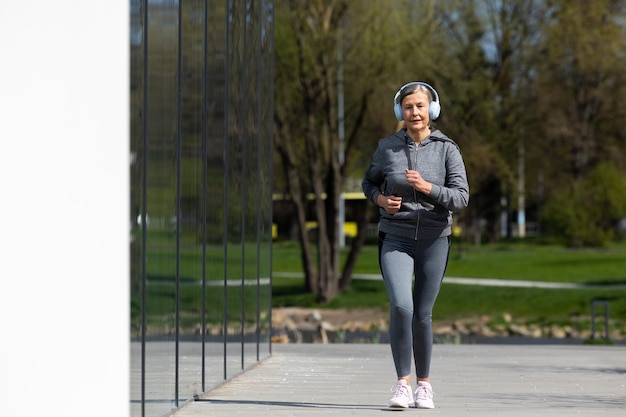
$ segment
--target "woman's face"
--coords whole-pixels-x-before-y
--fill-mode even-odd
[[[430,100],[426,93],[419,91],[409,95],[404,98],[401,104],[404,123],[408,130],[416,132],[428,128],[429,122],[429,112],[428,114]]]

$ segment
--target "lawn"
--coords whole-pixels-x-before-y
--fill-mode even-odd
[[[496,320],[506,314],[518,323],[569,324],[585,328],[590,326],[591,303],[595,300],[609,300],[611,328],[626,329],[626,251],[626,241],[603,249],[568,249],[558,246],[535,244],[529,241],[480,246],[453,244],[447,273],[447,277],[491,278],[592,284],[599,287],[580,289],[541,289],[449,284],[444,281],[434,312],[433,320],[454,320],[485,316],[489,316]],[[271,290],[273,307],[290,306],[325,308],[377,308],[385,312],[388,308],[387,294],[381,279],[369,280],[354,278],[351,286],[327,305],[319,305],[313,294],[305,292],[299,245],[295,242],[274,242],[271,249],[272,287],[261,286],[261,300],[267,300]],[[238,287],[230,287],[225,291],[222,285],[225,267],[229,272],[229,279],[240,279],[242,268],[242,245],[229,246],[227,262],[224,261],[224,248],[220,245],[208,245],[206,255],[207,288],[205,293],[207,317],[220,319],[224,312],[223,297],[228,298],[226,315],[236,321],[241,315],[242,306],[246,311],[246,317],[255,317],[256,304],[242,301],[257,299],[255,287],[246,287],[246,295]],[[175,258],[170,234],[150,234],[149,262],[147,266],[148,285],[147,292],[148,328],[172,328],[175,308]],[[181,316],[181,325],[189,327],[200,321],[202,306],[200,281],[202,256],[201,246],[192,240],[181,245],[180,272],[180,309],[186,313]],[[355,274],[379,275],[377,246],[365,246],[356,265]],[[131,293],[132,323],[138,332],[141,309],[140,286]],[[270,261],[269,242],[258,255],[262,265],[262,277],[269,275]],[[245,264],[245,271],[256,276],[256,251]],[[621,285],[622,288],[602,288],[608,285]],[[210,286],[213,280],[217,286]],[[621,333],[626,337],[626,330]]]
[[[458,244],[453,245],[446,277],[491,278],[575,283],[599,285],[599,288],[571,289],[553,289],[494,287],[468,285],[446,284],[445,278],[434,312],[434,320],[449,320],[486,315],[498,317],[508,313],[518,322],[552,324],[575,324],[586,327],[590,324],[591,303],[595,300],[609,300],[611,325],[623,327],[626,320],[626,289],[600,287],[608,284],[626,285],[626,244],[621,243],[602,249],[569,249],[558,246],[541,245],[524,242],[462,247]],[[327,306],[318,306],[314,296],[303,291],[303,278],[283,278],[286,272],[301,273],[298,246],[291,242],[273,244],[273,306],[302,306],[322,308],[375,308],[388,309],[388,300],[382,281],[361,280],[355,279],[350,289],[340,294]],[[366,246],[360,256],[354,274],[379,274],[376,246]]]

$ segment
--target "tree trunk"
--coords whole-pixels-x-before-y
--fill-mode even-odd
[[[362,208],[357,211],[357,216],[356,220],[357,226],[357,236],[352,240],[349,253],[340,278],[339,285],[339,290],[342,291],[350,287],[356,262],[367,237],[367,228],[376,210],[374,205],[365,199],[362,202]]]
[[[319,290],[318,281],[314,267],[312,250],[306,228],[306,202],[298,172],[298,166],[292,142],[289,140],[292,136],[289,126],[280,122],[282,114],[286,110],[282,107],[276,106],[277,122],[277,129],[275,137],[276,145],[276,149],[281,157],[287,181],[287,188],[290,195],[292,203],[296,213],[301,250],[302,264],[304,269],[305,285],[305,290],[315,293]]]

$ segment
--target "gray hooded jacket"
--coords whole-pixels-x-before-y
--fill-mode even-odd
[[[469,201],[469,187],[464,163],[458,145],[438,130],[434,130],[429,136],[417,145],[406,133],[406,129],[402,129],[393,135],[381,140],[362,181],[362,188],[366,197],[375,204],[380,193],[402,197],[401,209],[393,215],[386,212],[383,208],[379,208],[380,216],[379,231],[415,239],[431,239],[451,235],[452,212],[457,212],[466,207]],[[424,179],[432,184],[432,189],[429,195],[418,192],[407,183],[405,169],[417,170]]]

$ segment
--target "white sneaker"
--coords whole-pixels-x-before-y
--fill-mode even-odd
[[[414,402],[413,397],[411,386],[407,385],[406,381],[402,379],[403,380],[398,380],[396,384],[392,388],[393,395],[389,402],[389,407],[394,408],[407,408]]]
[[[433,392],[430,383],[424,381],[420,381],[415,392],[415,408],[434,409],[433,396]]]

